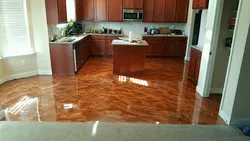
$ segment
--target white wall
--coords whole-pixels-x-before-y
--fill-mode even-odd
[[[190,60],[190,56],[191,48],[193,37],[194,24],[195,18],[195,9],[194,11],[192,7],[193,3],[193,0],[190,0],[189,5],[188,11],[188,15],[187,22],[185,26],[185,32],[188,37],[189,37],[187,42],[187,46],[185,60],[189,61]]]
[[[39,74],[44,75],[52,75],[50,57],[49,46],[48,31],[46,17],[45,0],[30,0],[31,8],[31,13],[33,29],[34,33],[33,32],[34,38],[34,43],[36,52],[37,66]]]
[[[210,0],[209,3],[209,8],[207,14],[206,30],[205,33],[203,48],[201,62],[199,78],[198,83],[196,90],[200,95],[204,97],[208,97],[210,92],[211,82],[211,76],[210,71],[213,72],[213,67],[217,44],[218,42],[218,37],[222,12],[223,4],[224,0]],[[210,52],[212,52],[212,55],[210,55]]]
[[[237,10],[238,6],[238,0],[224,0],[224,3],[223,12],[220,30],[219,37],[218,45],[216,53],[215,62],[214,66],[212,82],[211,87],[211,93],[218,93],[222,94],[225,80],[226,76],[227,68],[228,64],[229,56],[230,49],[225,47],[226,38],[233,37],[233,31],[229,30],[229,20],[233,14],[232,10],[233,11]]]
[[[250,23],[250,15],[249,17],[250,9],[249,10],[250,0],[240,0],[240,4],[239,6],[235,31],[234,36],[234,40],[232,45],[231,54],[229,61],[228,69],[223,94],[220,110],[220,116],[229,124],[250,124],[249,106],[250,108],[249,95],[250,88],[249,85],[249,60],[250,54],[249,56],[250,38],[250,31],[249,27]]]
[[[207,14],[208,10],[202,10],[202,14],[201,18],[200,29],[199,33],[198,46],[203,47],[204,43],[204,41],[206,30],[207,18]]]

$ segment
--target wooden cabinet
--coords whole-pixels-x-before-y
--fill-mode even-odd
[[[106,40],[105,53],[106,56],[112,56],[114,52],[112,44],[112,42],[114,39],[118,39],[118,36],[106,36]]]
[[[177,0],[176,9],[176,17],[175,22],[186,23],[187,21],[188,12],[189,0]]]
[[[66,4],[66,0],[45,0],[46,9],[47,23],[49,25],[53,25],[61,23],[66,23],[67,21],[67,17]]]
[[[83,10],[82,12],[83,6],[83,0],[75,0],[75,9],[76,17],[76,21],[80,21],[83,20]]]
[[[154,19],[154,0],[144,0],[144,17],[143,21],[146,22],[152,22]]]
[[[92,55],[100,55],[104,56],[105,54],[105,36],[92,36]]]
[[[95,0],[95,13],[94,11],[95,15],[95,21],[106,21],[107,19],[107,0]]]
[[[90,54],[89,49],[89,44],[88,40],[89,41],[88,37],[87,37],[83,39],[74,45],[75,50],[76,54],[76,60],[77,70],[81,70],[80,69],[83,65],[87,59]]]
[[[189,66],[188,72],[190,77],[188,78],[190,78],[194,81],[193,82],[197,84],[199,76],[200,67],[202,52],[193,48],[191,48],[191,52]]]
[[[163,56],[174,56],[175,46],[175,42],[174,38],[168,37],[170,38],[165,38],[165,41],[163,49]]]
[[[126,9],[143,9],[143,0],[123,0],[123,8]]]
[[[154,0],[154,21],[159,22],[164,22],[165,20],[165,0]]]
[[[83,6],[83,20],[91,21],[95,20],[93,21],[106,21],[107,17],[107,0],[83,0],[82,4]]]
[[[176,12],[177,0],[165,0],[165,5],[166,3],[165,8],[165,22],[175,22],[176,16]]]
[[[208,9],[209,0],[193,0],[193,9]]]
[[[122,20],[122,0],[107,0],[107,20],[113,22],[121,22]]]
[[[185,23],[187,22],[188,8],[189,4],[189,0],[144,0],[144,22],[170,22]]]
[[[149,45],[147,48],[146,53],[147,56],[151,56],[168,57],[180,57],[184,59],[184,58],[186,51],[187,37],[143,37],[143,39],[147,41]]]
[[[91,21],[95,19],[94,10],[94,0],[82,0],[82,6],[83,4],[82,8],[83,6],[82,11],[83,9],[82,13],[83,11],[83,20]]]

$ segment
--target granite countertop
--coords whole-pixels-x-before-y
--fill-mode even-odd
[[[57,42],[58,40],[62,40],[60,39],[59,39],[56,41],[54,42],[49,42],[49,44],[65,44],[70,45],[74,44],[83,39],[89,36],[123,36],[123,34],[97,34],[92,33],[88,34],[84,34],[75,36],[72,37],[76,39],[75,40],[71,42]]]
[[[196,45],[192,45],[191,47],[195,49],[197,49],[197,50],[202,52],[203,51],[203,47]]]
[[[148,46],[148,43],[144,40],[140,40],[139,43],[131,43],[127,41],[121,40],[113,40],[112,43],[113,46]]]
[[[147,34],[142,34],[142,37],[189,37],[185,35],[177,35],[163,34],[153,34],[155,35]]]

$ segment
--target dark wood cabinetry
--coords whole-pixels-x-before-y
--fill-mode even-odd
[[[165,21],[168,22],[175,22],[176,14],[176,12],[177,0],[165,0]]]
[[[200,67],[202,52],[193,48],[191,48],[191,53],[190,57],[189,68],[188,72],[189,74],[189,78],[191,78],[194,82],[195,83],[197,84],[199,76]]]
[[[165,0],[154,0],[154,21],[159,22],[164,22],[165,20]]]
[[[184,59],[186,51],[187,37],[143,37],[143,39],[147,41],[149,45],[147,48],[147,50],[146,55],[149,56],[168,57],[180,57]]]
[[[126,9],[143,9],[143,0],[123,0],[123,8]]]
[[[154,0],[144,0],[144,9],[143,7],[144,11],[144,17],[143,21],[146,22],[153,22],[154,18]]]
[[[208,9],[209,0],[193,0],[193,9]]]
[[[123,0],[107,0],[107,20],[113,22],[121,22],[122,20],[122,4]]]
[[[47,23],[49,25],[53,25],[61,23],[66,23],[67,21],[67,17],[66,4],[66,0],[45,0],[46,9]]]
[[[104,56],[105,54],[105,36],[93,36],[91,37],[92,39],[92,55],[100,55]]]
[[[190,0],[177,0],[176,13],[176,17],[175,21],[178,22],[182,23],[183,22],[187,22],[188,11],[189,1]]]
[[[91,21],[106,21],[107,17],[107,0],[82,0],[82,4],[83,16],[82,20]]]
[[[144,22],[174,22],[185,23],[187,22],[188,8],[189,4],[189,0],[145,0],[144,3]]]
[[[106,37],[106,44],[105,55],[108,56],[112,56],[114,52],[112,44],[112,42],[114,39],[118,39],[118,36],[109,36],[111,37],[107,36]]]

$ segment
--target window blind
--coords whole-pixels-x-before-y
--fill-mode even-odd
[[[7,57],[18,56],[24,55],[33,54],[34,52],[33,48],[31,47],[29,29],[28,21],[27,10],[26,0],[0,0],[0,25],[1,31],[0,33],[2,37],[2,45],[1,43],[2,49],[2,53],[3,57]]]

